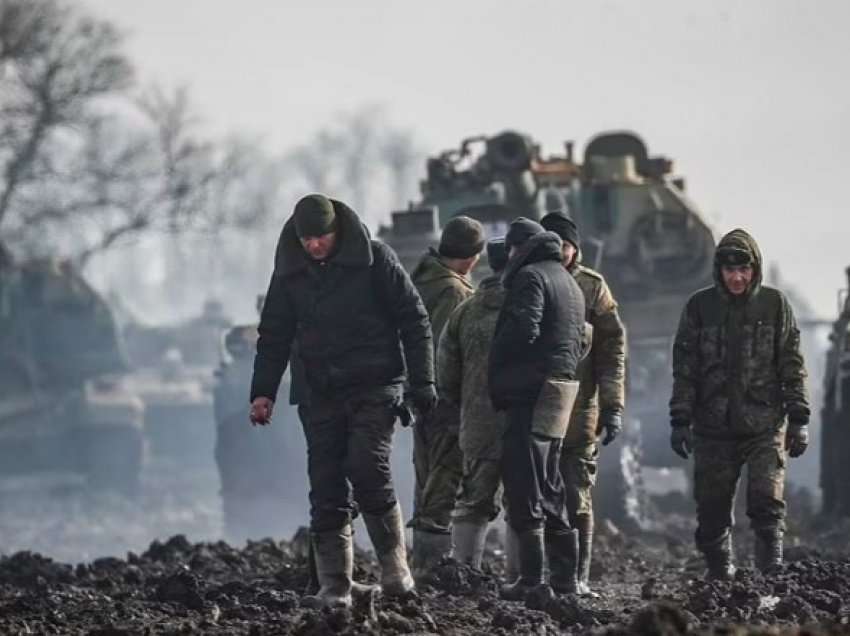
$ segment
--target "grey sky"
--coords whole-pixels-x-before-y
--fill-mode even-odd
[[[454,145],[464,136],[512,127],[528,131],[554,153],[566,138],[583,143],[596,132],[613,127],[634,129],[644,136],[653,152],[670,155],[688,180],[690,192],[718,233],[743,225],[759,239],[766,256],[828,316],[835,311],[835,292],[850,261],[850,209],[846,174],[850,171],[850,37],[850,2],[741,0],[737,2],[625,1],[431,2],[315,0],[308,3],[261,0],[86,0],[93,11],[118,23],[129,35],[129,49],[144,81],[189,85],[198,108],[217,131],[245,131],[262,137],[273,152],[299,143],[341,111],[381,103],[394,122],[411,127],[430,152]]]

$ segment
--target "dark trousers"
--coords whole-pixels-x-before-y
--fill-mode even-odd
[[[320,532],[342,528],[354,518],[358,509],[367,514],[381,515],[395,505],[396,501],[390,466],[392,440],[397,414],[394,399],[327,400],[298,408],[307,442],[311,513],[311,531]]]
[[[531,433],[532,406],[513,407],[507,410],[508,425],[504,440],[501,470],[507,506],[508,523],[518,534],[533,529],[545,528],[547,534],[563,534],[571,531],[567,515],[565,488],[559,468],[559,463],[562,440],[541,437]]]

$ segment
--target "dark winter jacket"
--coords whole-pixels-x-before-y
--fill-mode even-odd
[[[576,370],[584,345],[585,304],[582,292],[570,273],[562,266],[561,239],[553,232],[542,232],[527,240],[509,261],[503,277],[506,295],[498,320],[489,360],[489,385],[491,400],[496,409],[503,410],[513,406],[534,405],[543,383],[547,378],[576,379]]]
[[[415,388],[434,382],[433,346],[429,320],[419,295],[392,249],[379,241],[372,240],[356,214],[343,203],[333,200],[338,222],[338,247],[334,255],[324,262],[313,261],[300,246],[292,218],[285,224],[278,243],[274,271],[261,317],[250,399],[263,395],[274,400],[294,342],[305,382],[313,396],[339,397],[386,387],[399,387],[405,378],[405,360],[409,383]]]
[[[692,424],[696,433],[707,437],[728,438],[750,437],[780,430],[787,415],[792,423],[803,424],[808,422],[810,409],[805,383],[806,371],[800,349],[800,334],[789,302],[780,291],[762,285],[762,257],[755,240],[743,230],[734,230],[725,236],[718,245],[718,250],[733,247],[750,252],[755,275],[749,289],[741,297],[730,294],[723,283],[719,265],[715,261],[715,285],[697,292],[690,298],[683,311],[675,341],[673,355],[674,386],[670,404],[671,421],[675,424]]]

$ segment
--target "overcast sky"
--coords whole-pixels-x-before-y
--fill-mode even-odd
[[[608,128],[631,128],[643,135],[653,153],[669,155],[687,178],[690,192],[719,234],[739,225],[753,231],[769,261],[779,261],[785,275],[828,317],[835,312],[835,293],[850,262],[850,85],[850,1],[796,1],[534,1],[516,2],[472,1],[312,0],[308,3],[265,0],[85,0],[94,13],[115,21],[128,34],[128,49],[144,81],[189,86],[196,105],[214,130],[256,133],[274,153],[300,143],[340,112],[371,104],[383,105],[392,121],[411,128],[430,153],[454,145],[464,136],[516,128],[532,134],[552,153],[560,150],[565,139],[575,139],[581,146],[592,134]]]

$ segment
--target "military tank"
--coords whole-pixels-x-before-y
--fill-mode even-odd
[[[582,232],[582,261],[603,273],[618,300],[628,335],[629,356],[627,366],[627,424],[620,440],[603,450],[596,496],[598,514],[626,527],[645,526],[647,509],[641,476],[641,466],[664,468],[684,466],[669,449],[667,404],[671,387],[671,348],[680,312],[691,292],[711,283],[714,239],[697,206],[685,194],[685,180],[675,176],[671,159],[650,155],[644,140],[630,131],[600,133],[586,145],[582,162],[576,160],[573,142],[565,143],[563,154],[543,157],[540,147],[526,134],[509,131],[493,136],[480,136],[464,139],[459,147],[427,159],[427,176],[421,183],[421,199],[391,214],[391,224],[380,229],[379,236],[395,248],[405,266],[411,271],[426,248],[438,241],[440,229],[450,218],[462,212],[481,220],[491,237],[503,235],[513,217],[521,215],[537,220],[549,211],[564,210],[576,220]],[[480,265],[473,273],[481,277],[487,270]]]
[[[15,264],[8,259],[0,265],[0,477],[38,477],[45,480],[49,474],[62,481],[81,480],[88,490],[112,490],[127,495],[137,494],[145,453],[143,434],[144,407],[138,397],[126,388],[122,380],[126,369],[121,342],[109,307],[70,264],[46,261]]]
[[[847,458],[850,451],[850,266],[846,271],[848,281],[847,288],[841,291],[839,298],[839,316],[832,325],[829,348],[826,357],[826,371],[824,377],[824,402],[821,412],[821,464],[820,483],[822,491],[822,513],[828,517],[850,517],[850,490],[847,486],[850,481],[850,471],[847,464]]]

